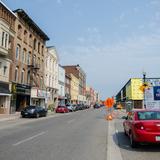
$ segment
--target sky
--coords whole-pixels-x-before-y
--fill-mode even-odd
[[[55,46],[58,52],[60,60],[60,64],[64,65],[79,64],[87,74],[87,83],[98,91],[103,99],[107,97],[115,96],[130,78],[142,78],[142,74],[145,70],[147,78],[152,77],[160,77],[160,0],[1,0],[12,10],[19,8],[24,9],[29,15],[50,38],[50,40],[47,45]]]

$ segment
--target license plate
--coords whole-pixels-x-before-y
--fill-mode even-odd
[[[156,137],[156,141],[160,141],[160,136],[156,136],[155,139]]]
[[[28,113],[25,113],[25,115],[28,115]]]

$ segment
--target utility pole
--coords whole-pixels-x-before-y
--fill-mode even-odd
[[[146,72],[143,72],[143,84],[145,87],[146,84]],[[146,103],[145,98],[146,100],[145,95],[145,88],[144,89],[144,97],[143,106],[145,110],[146,108]]]

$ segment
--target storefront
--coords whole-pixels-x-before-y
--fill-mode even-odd
[[[0,114],[9,114],[10,112],[10,100],[11,94],[9,90],[9,83],[1,82],[0,83]]]
[[[41,106],[45,108],[46,107],[47,99],[46,97],[48,97],[48,92],[44,91],[46,90],[41,90],[36,88],[32,88],[31,91],[31,105]]]
[[[12,90],[11,105],[11,113],[14,113],[16,111],[20,111],[27,106],[31,105],[30,104],[30,99],[31,87],[27,85],[19,84],[17,84],[13,83],[12,86]]]

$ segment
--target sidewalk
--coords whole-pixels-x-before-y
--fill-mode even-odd
[[[13,120],[20,119],[21,117],[21,113],[19,112],[14,113],[16,114],[0,114],[0,122],[8,121]],[[56,113],[54,112],[48,112],[48,116],[50,116]]]
[[[12,120],[19,119],[20,117],[20,112],[16,112],[15,114],[0,114],[0,122]]]

